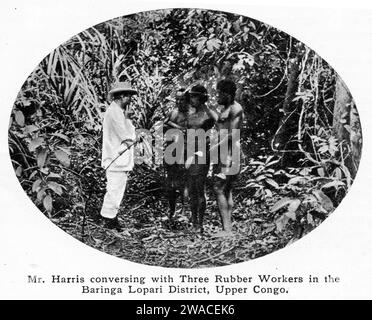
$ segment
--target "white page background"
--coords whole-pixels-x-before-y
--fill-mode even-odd
[[[1,92],[0,143],[0,188],[1,202],[0,225],[0,299],[7,299],[266,299],[270,298],[289,299],[372,299],[372,208],[372,173],[371,134],[372,122],[372,64],[371,60],[372,44],[372,11],[367,1],[313,1],[302,4],[297,1],[237,1],[135,1],[47,1],[4,1],[0,3],[1,18],[0,45],[0,88]],[[83,244],[57,227],[41,214],[24,192],[13,171],[8,153],[7,132],[10,114],[16,96],[26,78],[43,58],[52,50],[79,32],[98,23],[123,15],[143,11],[173,7],[196,7],[227,11],[248,16],[269,24],[295,37],[313,49],[338,72],[352,93],[362,120],[363,142],[362,159],[357,177],[350,191],[337,209],[322,225],[305,237],[288,247],[258,259],[226,267],[206,269],[177,269],[154,267],[129,262],[106,254]],[[290,284],[288,294],[275,296],[249,293],[241,296],[224,296],[213,293],[214,284],[210,283],[211,295],[198,294],[128,295],[81,295],[81,285],[58,285],[50,283],[50,275],[73,276],[79,275],[88,279],[92,276],[165,275],[170,274],[176,278],[180,273],[213,278],[214,274],[249,276],[266,273],[275,275],[302,276],[306,279],[309,274],[317,276],[331,275],[341,277],[338,284]],[[27,275],[37,275],[46,280],[44,284],[27,284]]]

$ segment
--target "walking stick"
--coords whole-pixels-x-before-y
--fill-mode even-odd
[[[110,166],[121,156],[133,146],[138,143],[142,140],[142,137],[140,137],[140,139],[135,141],[131,144],[128,146],[127,144],[127,148],[121,153],[113,159],[105,169],[106,172]]]
[[[143,137],[141,136],[138,137],[140,138],[132,143],[133,144],[127,145],[127,148],[121,153],[114,158],[105,169],[106,172],[110,166],[121,156],[130,149],[130,148],[138,143],[143,141]],[[150,128],[150,133],[153,134],[155,130],[153,127],[151,130]]]

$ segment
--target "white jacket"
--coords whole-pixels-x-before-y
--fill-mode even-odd
[[[131,120],[125,117],[123,111],[118,104],[113,101],[107,109],[104,116],[103,127],[102,161],[101,162],[102,167],[105,168],[118,156],[120,150],[126,149],[126,144],[121,142],[127,139],[135,140],[136,136],[134,127]],[[121,156],[112,163],[108,170],[111,171],[132,171],[134,164],[134,147],[131,147],[128,151],[124,152]]]

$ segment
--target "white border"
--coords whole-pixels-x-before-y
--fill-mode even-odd
[[[83,296],[76,285],[57,286],[47,283],[40,285],[27,284],[27,274],[37,274],[47,278],[49,274],[79,275],[83,276],[136,274],[147,275],[188,273],[194,275],[232,274],[249,275],[264,273],[294,275],[335,275],[341,277],[341,282],[330,286],[300,285],[291,286],[290,293],[284,296],[266,296],[254,295],[227,297],[216,295],[166,295],[146,296],[145,299],[262,299],[266,298],[295,299],[365,299],[372,297],[372,252],[371,248],[372,238],[371,226],[372,220],[370,200],[372,175],[371,134],[372,105],[371,92],[372,13],[368,1],[306,1],[306,5],[298,1],[242,1],[179,1],[105,1],[71,0],[19,1],[3,0],[0,4],[1,39],[0,44],[1,96],[0,173],[0,191],[2,207],[0,218],[0,299],[142,299],[142,296]],[[13,102],[23,82],[37,64],[53,49],[77,33],[93,25],[121,15],[154,9],[170,7],[199,7],[226,11],[246,15],[274,26],[294,36],[314,50],[331,64],[348,86],[355,99],[362,121],[364,144],[361,166],[352,189],[332,216],[313,232],[289,247],[258,259],[228,267],[196,270],[185,270],[150,267],[121,260],[98,251],[85,245],[71,237],[44,218],[23,192],[13,172],[8,155],[7,136],[8,121]]]

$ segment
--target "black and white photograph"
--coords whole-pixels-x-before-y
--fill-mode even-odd
[[[127,314],[169,317],[174,314],[220,312],[241,317],[246,307],[238,300],[370,299],[371,285],[370,181],[372,177],[370,143],[371,99],[369,90],[372,9],[361,0],[333,2],[329,0],[309,2],[239,1],[147,1],[129,2],[117,0],[105,1],[5,0],[1,3],[0,84],[2,90],[0,167],[2,204],[0,219],[0,299],[122,300]]]
[[[348,88],[336,71],[313,50],[293,37],[269,25],[251,18],[227,12],[187,8],[148,11],[120,17],[98,24],[76,35],[51,52],[26,79],[15,101],[10,120],[9,137],[9,150],[15,172],[23,189],[43,215],[67,233],[88,245],[112,255],[139,263],[164,267],[195,268],[223,266],[251,260],[290,245],[316,228],[335,210],[352,186],[362,153],[362,130],[356,105]]]

